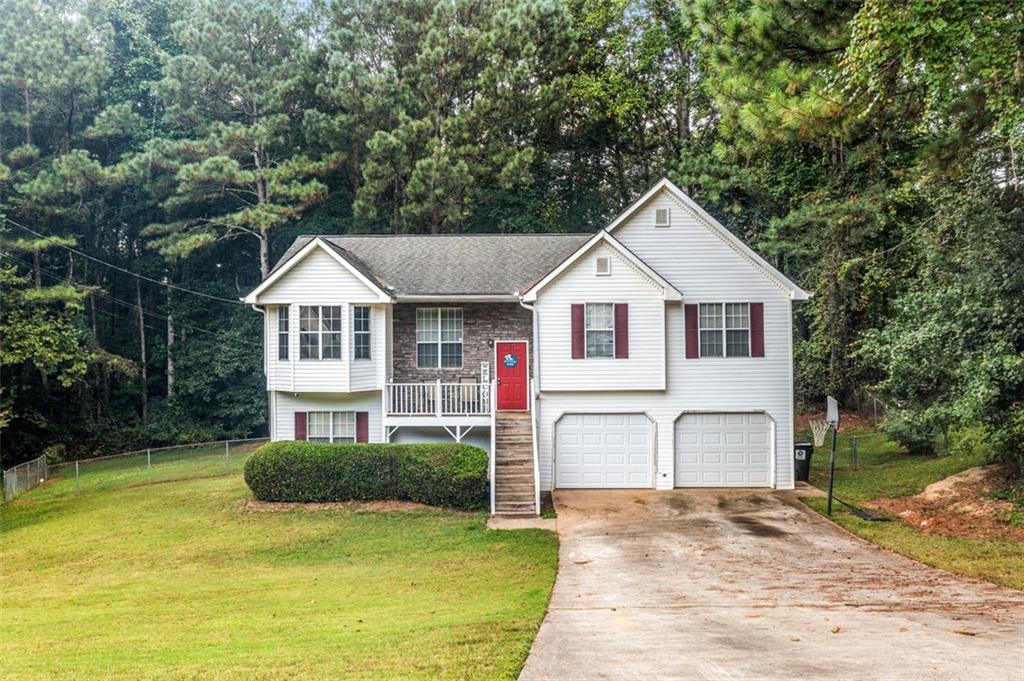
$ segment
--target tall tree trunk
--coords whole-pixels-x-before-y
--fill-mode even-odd
[[[175,382],[175,370],[173,356],[173,348],[175,337],[173,315],[168,311],[167,318],[167,397],[170,398],[174,396]]]
[[[41,259],[39,250],[33,250],[33,268],[35,289],[42,289],[41,270]]]
[[[147,352],[143,301],[141,295],[141,286],[140,281],[137,277],[135,280],[136,302],[138,309],[139,335],[140,349],[141,391],[142,410],[141,414],[144,425],[148,419],[148,385]]]
[[[27,82],[23,86],[23,96],[25,108],[25,144],[29,145],[33,144],[31,121],[31,96]]]
[[[270,259],[269,238],[266,232],[260,231],[258,235],[260,250],[260,258],[261,278],[266,279],[270,273]]]

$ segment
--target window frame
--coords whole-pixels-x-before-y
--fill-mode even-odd
[[[352,359],[355,361],[367,361],[372,360],[372,307],[368,305],[353,305],[351,318],[352,332]],[[357,313],[361,310],[366,310],[366,330],[359,330],[357,323]],[[365,356],[359,356],[360,347],[358,341],[359,336],[366,336]]]
[[[336,411],[330,410],[328,411],[310,411],[306,413],[307,417],[306,440],[313,442],[346,443],[356,443],[357,437],[356,411]],[[326,414],[327,436],[313,434],[314,428],[321,428],[325,424],[319,423],[320,418]],[[340,428],[338,433],[335,432],[338,425],[347,426],[351,424],[351,436],[342,434]],[[338,416],[346,417],[341,424],[336,418]]]
[[[344,305],[299,305],[299,361],[340,361],[344,359],[343,349],[344,327],[343,329]],[[316,338],[316,357],[303,357],[304,345],[303,347],[304,336],[312,336]],[[325,337],[337,336],[337,356],[324,357]],[[305,321],[303,312],[308,309],[316,310],[315,322],[316,330],[303,330],[303,325]],[[324,310],[334,310],[338,311],[337,316],[329,318],[332,322],[337,321],[338,329],[324,329]]]
[[[752,334],[750,303],[746,301],[723,301],[723,302],[698,303],[698,358],[731,359],[748,358],[752,357]],[[746,354],[729,354],[729,331],[746,331]],[[745,307],[746,326],[730,326],[729,321],[728,309],[729,305],[739,305]],[[706,354],[704,346],[704,332],[711,332],[719,334],[721,354]],[[720,325],[713,327],[704,326],[705,315],[704,311],[705,306],[718,306],[717,316],[720,320]]]
[[[416,369],[421,370],[460,370],[464,366],[465,332],[464,334],[465,322],[464,311],[462,307],[417,307],[415,315],[416,353]],[[459,341],[445,340],[443,323],[444,319],[443,311],[457,312],[459,324]],[[422,311],[425,318],[428,314],[435,315],[436,328],[433,330],[436,334],[436,340],[420,341],[420,315]],[[420,351],[420,345],[427,346],[433,345],[436,349],[436,366],[425,366],[421,364]],[[459,345],[459,365],[444,366],[444,345]],[[424,329],[425,332],[432,329]]]
[[[614,359],[616,347],[615,330],[615,304],[608,302],[588,302],[584,304],[584,322],[583,326],[584,338],[584,359]],[[592,332],[610,333],[611,339],[610,354],[606,355],[591,355],[590,351],[589,334]],[[590,321],[589,308],[596,305],[607,306],[610,310],[610,327],[606,328],[596,328],[592,329],[589,327]]]
[[[277,314],[277,327],[278,361],[290,361],[290,307],[286,305],[278,307]]]

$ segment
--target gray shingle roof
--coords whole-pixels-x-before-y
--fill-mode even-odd
[[[473,234],[469,235],[374,235],[320,236],[323,240],[363,274],[394,295],[508,295],[533,283],[553,269],[589,239],[593,234]],[[315,237],[299,236],[280,259],[272,271],[278,269]]]

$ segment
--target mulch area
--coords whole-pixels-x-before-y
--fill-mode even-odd
[[[934,534],[959,538],[1006,539],[1024,542],[1024,528],[1009,523],[1004,519],[1013,508],[1012,502],[994,499],[986,496],[993,490],[1005,483],[1005,471],[1001,466],[993,465],[969,469],[928,486],[922,493],[913,496],[875,500],[868,505],[879,509],[917,528],[925,534]]]
[[[244,505],[245,509],[252,512],[289,512],[298,510],[307,511],[325,511],[332,510],[386,512],[402,511],[409,512],[440,512],[470,516],[475,514],[470,512],[447,509],[417,503],[400,501],[358,501],[311,503],[287,502],[266,502],[253,499],[248,499]]]

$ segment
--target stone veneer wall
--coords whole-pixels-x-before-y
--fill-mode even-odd
[[[396,304],[393,309],[393,382],[427,382],[439,379],[445,382],[458,382],[465,377],[479,378],[481,361],[489,361],[491,378],[495,376],[493,340],[524,340],[529,342],[532,356],[532,313],[516,303],[468,303],[464,304]],[[416,364],[416,311],[417,307],[459,307],[463,309],[463,367],[459,369],[417,369]],[[533,374],[533,357],[530,356],[529,371]]]

